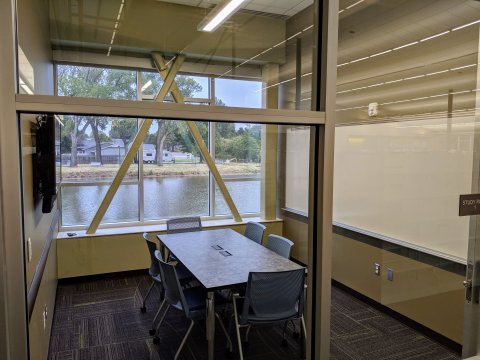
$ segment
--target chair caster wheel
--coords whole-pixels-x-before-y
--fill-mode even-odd
[[[300,337],[300,333],[296,331],[294,332],[293,332],[292,336],[294,337],[292,338],[298,339]]]
[[[284,347],[287,347],[288,345],[288,343],[286,339],[283,339],[281,344],[283,348]]]
[[[143,305],[140,309],[140,310],[142,313],[146,313],[146,307],[144,306]]]
[[[156,330],[154,329],[150,329],[149,332],[149,334],[153,336],[154,335],[156,334]]]
[[[153,343],[155,344],[159,344],[160,342],[160,338],[157,336],[156,335],[153,339]]]

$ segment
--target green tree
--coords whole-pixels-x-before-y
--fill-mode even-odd
[[[117,118],[112,121],[110,132],[109,134],[112,139],[116,138],[117,139],[121,139],[124,145],[125,150],[127,152],[128,146],[135,136],[137,131],[137,119],[125,119]]]
[[[62,96],[79,97],[85,97],[105,99],[126,99],[131,100],[136,99],[137,94],[136,87],[136,72],[125,70],[78,66],[74,65],[59,65],[57,68],[57,81],[58,95]],[[72,155],[71,166],[76,166],[77,162],[78,142],[85,132],[89,125],[96,143],[96,161],[101,162],[101,147],[100,132],[106,129],[107,123],[105,118],[97,118],[76,116],[72,117],[73,123],[70,130],[71,142],[70,150]]]
[[[163,166],[163,152],[165,141],[174,133],[177,128],[176,121],[172,120],[166,120],[156,119],[158,128],[157,131],[155,145],[156,143],[156,156],[155,161],[158,166]]]
[[[248,129],[244,129],[240,134],[230,139],[225,142],[225,151],[226,155],[239,160],[243,160],[253,162],[260,162],[260,140],[255,138],[255,136]]]
[[[185,135],[184,131],[180,127],[177,121],[162,119],[156,119],[157,129],[155,136],[156,152],[156,159],[155,161],[158,166],[163,166],[163,153],[165,145],[169,142],[173,149],[177,139],[179,144],[185,149],[193,148],[190,144],[184,141]],[[183,97],[192,97],[197,93],[202,91],[202,86],[192,77],[184,75],[177,75],[175,80]],[[143,84],[151,83],[143,92],[143,94],[155,96],[160,89],[163,83],[159,74],[152,72],[142,72],[142,80]],[[170,94],[166,99],[171,101]]]

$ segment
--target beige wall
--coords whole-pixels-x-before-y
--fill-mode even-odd
[[[24,53],[28,63],[19,56],[19,71],[25,78],[33,78],[33,89],[36,94],[45,95],[54,95],[52,52],[50,42],[50,38],[48,16],[48,0],[23,0],[17,1],[18,21],[18,44]]]
[[[55,306],[55,298],[57,285],[56,242],[54,239],[51,246],[51,250],[49,254],[37,297],[33,310],[29,324],[29,343],[31,356],[30,357],[31,360],[46,359],[48,355],[50,337],[51,329]],[[45,326],[44,325],[44,312],[46,309]]]
[[[464,276],[444,270],[434,266],[426,264],[338,234],[334,234],[333,241],[333,279],[419,323],[461,344],[463,339],[463,306],[464,291],[462,283]],[[381,267],[381,276],[374,275],[374,263],[379,263]],[[387,268],[394,270],[393,281],[387,280]]]
[[[35,276],[39,277],[40,285],[29,324],[29,340],[31,355],[31,359],[42,359],[47,357],[51,325],[54,309],[57,281],[56,247],[55,243],[56,231],[51,235],[50,230],[55,217],[55,207],[50,214],[43,214],[41,201],[34,202],[33,192],[32,161],[32,154],[36,151],[32,144],[32,135],[31,126],[35,121],[35,117],[31,115],[22,115],[21,120],[22,162],[23,193],[24,235],[27,292],[31,291],[32,281]],[[44,251],[48,252],[47,263],[42,276],[40,262],[41,256]],[[28,257],[28,238],[31,243],[31,261]],[[43,319],[45,308],[47,315],[45,326]],[[53,241],[49,242],[48,236],[53,236]],[[44,248],[50,243],[50,249]]]
[[[58,278],[65,278],[89,275],[144,269],[150,267],[150,261],[148,250],[142,237],[142,232],[129,234],[71,237],[61,238],[57,239]],[[264,222],[267,228],[264,235],[264,241],[270,233],[282,235],[282,221]],[[231,228],[241,233],[245,232],[245,225],[234,225],[232,226],[220,226],[214,228]],[[164,233],[164,231],[148,232],[153,240],[154,235]],[[206,225],[205,229],[210,228]]]
[[[35,150],[32,146],[31,125],[35,120],[34,115],[23,115],[20,122],[21,142],[23,207],[24,223],[24,235],[26,274],[26,291],[29,291],[36,272],[38,271],[40,286],[29,323],[29,336],[30,356],[32,360],[47,358],[50,332],[54,309],[57,281],[56,247],[54,239],[51,243],[50,249],[45,249],[54,217],[55,209],[49,214],[42,214],[41,207],[41,202],[35,204],[33,198],[32,161],[32,155]],[[17,1],[18,19],[18,40],[25,57],[19,56],[19,70],[22,75],[22,79],[29,84],[34,93],[52,95],[54,91],[52,53],[50,45],[48,14],[48,1],[42,0]],[[43,251],[48,253],[47,262],[42,276],[39,262]],[[31,260],[28,259],[27,241],[30,237],[31,243]],[[47,314],[46,321],[44,327],[44,315],[45,309]],[[55,232],[52,237],[57,237]]]

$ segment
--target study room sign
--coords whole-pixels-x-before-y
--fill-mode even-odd
[[[479,215],[480,213],[480,194],[470,194],[466,195],[460,195],[459,208],[459,216],[464,216]]]

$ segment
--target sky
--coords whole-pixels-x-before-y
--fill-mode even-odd
[[[215,96],[223,101],[228,106],[234,107],[255,108],[262,108],[262,82],[243,80],[221,79],[215,79]]]

